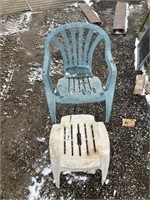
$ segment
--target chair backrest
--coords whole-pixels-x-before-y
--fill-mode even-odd
[[[61,53],[64,65],[64,70],[65,72],[69,69],[72,69],[75,65],[77,70],[76,74],[79,71],[81,71],[82,67],[87,68],[87,73],[90,68],[91,70],[92,64],[93,54],[95,49],[100,41],[103,41],[105,45],[105,57],[108,52],[110,53],[110,41],[108,36],[106,32],[102,29],[96,25],[80,22],[74,22],[76,23],[71,23],[63,25],[61,25],[53,30],[52,31],[52,32],[48,34],[45,44],[45,56],[47,57],[51,57],[51,44],[55,44],[59,49]],[[68,72],[72,73],[72,71],[71,70]],[[77,69],[80,68],[80,70]]]

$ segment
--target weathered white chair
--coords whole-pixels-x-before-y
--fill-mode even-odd
[[[54,124],[51,131],[50,136],[49,144],[52,169],[56,185],[59,189],[60,185],[60,173],[63,171],[88,171],[92,170],[101,169],[102,171],[102,185],[106,178],[108,171],[110,156],[110,148],[109,139],[107,131],[103,122],[95,122],[93,115],[68,115],[70,116],[65,116],[61,118],[61,124]]]

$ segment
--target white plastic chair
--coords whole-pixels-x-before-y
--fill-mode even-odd
[[[102,184],[105,182],[108,171],[110,158],[110,148],[109,139],[107,131],[103,122],[95,122],[94,117],[90,115],[68,115],[70,116],[65,116],[61,118],[61,123],[53,125],[51,130],[49,143],[51,163],[55,182],[57,187],[60,188],[60,173],[63,171],[83,171],[85,172],[98,169],[102,169]]]

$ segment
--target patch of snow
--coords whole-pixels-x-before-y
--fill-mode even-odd
[[[29,29],[29,27],[27,27],[28,22],[32,19],[31,18],[32,12],[28,12],[21,14],[17,19],[15,18],[16,19],[11,18],[8,20],[0,20],[0,26],[1,24],[0,28],[1,26],[0,36],[5,35],[9,35],[20,32],[28,31]]]
[[[36,173],[35,177],[33,177],[31,178],[32,182],[31,186],[28,187],[29,191],[29,193],[28,200],[34,200],[43,199],[44,198],[43,197],[41,198],[40,194],[40,190],[44,187],[44,184],[46,181],[45,177],[51,173],[52,172],[51,165],[48,163],[47,162],[48,152],[50,151],[47,150],[46,149],[40,159],[36,159],[34,164],[32,166],[33,169],[35,169],[35,173]],[[38,177],[42,177],[40,182],[38,181],[36,181],[40,178]],[[53,199],[53,198],[49,197],[48,200]],[[48,198],[46,196],[44,199],[46,199]],[[53,194],[50,195],[53,196]],[[53,178],[52,181],[53,183]]]
[[[41,67],[37,68],[35,68],[31,67],[30,70],[30,72],[28,76],[28,80],[30,84],[34,84],[35,81],[42,81],[42,68]]]
[[[114,189],[113,196],[115,196],[117,191],[115,190]]]
[[[106,179],[105,184],[107,185],[109,183],[109,179]]]
[[[141,4],[137,5],[138,4],[132,5],[134,4],[129,5],[128,8],[129,15],[133,13],[134,12],[140,12],[143,7],[144,0],[142,4],[142,1]]]
[[[139,60],[137,59],[139,59],[138,50],[138,46],[139,42],[138,38],[136,38],[135,43],[134,56],[135,60],[134,63],[135,70],[137,70]]]
[[[21,95],[25,98],[28,98],[30,96],[26,94]]]
[[[84,0],[84,2],[90,6],[93,5],[93,1],[92,3],[91,0]]]
[[[87,179],[87,176],[74,176],[73,179],[79,181],[84,181],[84,183]]]
[[[146,95],[145,96],[148,104],[150,105],[150,94],[148,94]]]
[[[48,31],[45,32],[45,26],[41,27],[41,28],[38,34],[40,37],[44,37],[48,35],[48,33],[49,33],[55,28],[59,26],[61,24],[59,24],[53,19],[49,19],[51,18],[47,19],[47,25],[49,28],[48,27]]]
[[[48,152],[50,151],[46,150],[43,154],[43,158],[46,159],[48,156]]]
[[[5,80],[6,84],[5,82],[2,86],[2,90],[0,94],[1,95],[0,99],[5,99],[6,96],[10,88],[10,84],[12,80],[14,73],[14,68],[15,66],[14,65],[9,67],[11,68],[8,70],[7,78]]]
[[[1,36],[0,43],[0,50],[4,49],[1,47],[5,46],[5,44],[6,38],[3,36]]]
[[[51,166],[49,164],[48,167],[44,168],[42,172],[42,175],[46,176],[52,172]]]
[[[146,71],[145,69],[145,73],[146,77],[145,75],[145,83],[149,83],[149,78],[147,74],[146,76]]]
[[[72,184],[73,181],[83,181],[83,182],[87,181],[87,176],[82,175],[84,176],[78,175],[76,175],[72,173],[69,171],[63,171],[62,174],[65,175],[69,174],[71,176],[68,181],[68,184]],[[90,172],[88,173],[92,172],[92,170],[87,172]]]
[[[72,173],[69,171],[63,171],[62,173],[63,175],[70,174]]]
[[[83,181],[83,182],[87,181],[87,176],[82,176],[72,175],[72,177],[68,180],[68,184],[72,184],[73,181]]]
[[[37,140],[40,142],[45,142],[45,138],[43,137],[39,138],[41,137],[37,137]]]
[[[64,61],[60,60],[53,59],[51,64],[50,75],[51,76],[56,75],[54,74],[58,74],[62,75],[63,73],[63,62]]]
[[[72,184],[72,179],[69,179],[68,184]]]
[[[76,6],[74,7],[78,7],[78,4],[76,3],[72,5]]]
[[[33,177],[32,176],[32,181],[33,185],[28,187],[30,193],[28,199],[29,200],[35,200],[41,198],[40,193],[41,188],[42,188],[45,181],[43,177],[42,176],[41,182],[37,182],[37,180]]]
[[[31,88],[27,89],[26,88],[26,92],[31,91],[29,92],[33,92],[33,89]]]

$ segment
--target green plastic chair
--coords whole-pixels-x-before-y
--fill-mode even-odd
[[[105,31],[96,25],[90,24],[88,23],[76,22],[65,24],[53,29],[48,35],[46,39],[45,46],[45,52],[43,68],[43,80],[45,87],[45,92],[52,123],[56,123],[56,103],[65,104],[74,104],[89,103],[100,102],[105,101],[105,124],[109,124],[110,115],[111,113],[114,94],[116,81],[117,71],[111,53],[110,39]],[[105,60],[108,67],[109,74],[105,85],[102,85],[100,78],[93,75],[92,70],[92,62],[94,51],[97,46],[102,40],[105,45]],[[50,70],[52,66],[52,45],[56,45],[60,52],[62,56],[64,71],[64,76],[59,79],[55,87],[53,83],[50,74]]]

